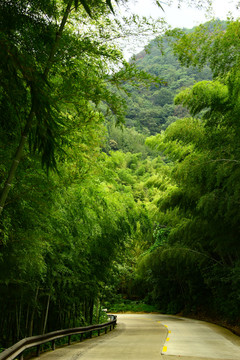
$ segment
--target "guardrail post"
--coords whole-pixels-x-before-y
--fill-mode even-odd
[[[71,343],[71,335],[68,335],[68,345],[72,344]]]
[[[20,355],[19,353],[19,360],[23,360],[23,351]]]
[[[52,340],[52,350],[55,350],[55,340],[56,339]]]
[[[90,331],[89,337],[92,338],[92,331]]]
[[[37,345],[36,356],[39,357],[40,355],[40,345]]]
[[[81,343],[83,340],[83,333],[81,333],[80,340]]]
[[[98,336],[100,336],[100,328],[98,331]]]
[[[105,328],[105,335],[107,332],[107,325]]]

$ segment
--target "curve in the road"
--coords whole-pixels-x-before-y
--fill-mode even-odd
[[[159,322],[168,328],[168,336],[164,345],[162,353],[166,355],[189,356],[193,356],[205,358],[215,359],[236,360],[240,360],[240,347],[233,343],[235,335],[232,335],[232,341],[224,335],[227,331],[220,331],[221,327],[213,326],[205,322],[196,320],[178,317],[174,316],[160,315],[160,318]]]
[[[50,352],[46,353],[41,356],[41,360],[161,360],[175,360],[179,359],[186,360],[240,360],[240,341],[238,337],[228,332],[222,328],[200,321],[167,315],[155,314],[118,314],[118,325],[116,329],[108,334]]]

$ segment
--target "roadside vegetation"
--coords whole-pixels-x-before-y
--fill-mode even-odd
[[[69,327],[82,326],[104,320],[104,307],[113,312],[124,311],[178,313],[203,316],[236,325],[240,319],[240,211],[240,179],[239,62],[240,21],[210,22],[190,30],[172,30],[162,35],[162,24],[155,24],[156,37],[145,50],[126,62],[121,52],[111,39],[119,36],[113,14],[112,1],[93,1],[90,8],[87,1],[21,1],[13,5],[7,1],[0,1],[0,128],[0,178],[2,190],[0,204],[0,349],[7,347],[24,337]],[[153,25],[145,20],[138,19],[143,29],[150,29]]]

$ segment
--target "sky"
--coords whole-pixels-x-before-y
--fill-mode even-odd
[[[167,6],[164,1],[160,1],[164,9],[164,13],[154,2],[154,0],[130,0],[130,6],[133,12],[137,13],[139,15],[157,17],[165,17],[168,23],[173,27],[181,27],[190,28],[204,22],[208,21],[209,12],[203,11],[205,10],[200,10],[194,7],[191,8],[185,5],[188,1],[183,1],[180,9],[178,9],[178,1],[173,1],[173,6]],[[236,4],[240,1],[234,0],[212,0],[213,6],[214,16],[223,20],[226,20],[228,15],[230,11],[234,17],[240,16],[240,10],[236,10]]]
[[[128,5],[132,13],[142,16],[157,18],[164,18],[172,28],[180,27],[178,28],[191,28],[207,21],[214,17],[223,20],[227,20],[227,17],[231,15],[231,17],[236,18],[240,17],[240,11],[235,7],[240,0],[212,0],[212,13],[203,9],[198,9],[195,7],[186,6],[187,0],[183,0],[180,9],[178,7],[178,0],[172,0],[173,5],[169,6],[165,3],[169,0],[159,1],[164,8],[164,12],[156,5],[154,0],[129,0]],[[146,37],[146,43],[141,45],[137,44],[131,48],[131,47],[126,46],[123,52],[127,60],[134,54],[140,52],[149,41]],[[196,0],[192,3],[197,2]]]

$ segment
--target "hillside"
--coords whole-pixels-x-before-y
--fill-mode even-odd
[[[174,98],[177,93],[184,88],[191,86],[195,83],[202,80],[207,80],[212,78],[211,71],[208,66],[205,66],[202,71],[192,68],[182,67],[166,41],[163,41],[163,49],[160,48],[159,39],[156,39],[149,44],[149,51],[144,50],[135,56],[134,60],[139,68],[163,79],[164,84],[157,87],[154,85],[148,88],[142,87],[138,89],[129,86],[128,90],[132,96],[127,100],[128,110],[126,118],[126,126],[135,128],[141,131],[148,129],[151,134],[155,134],[163,130],[171,123],[179,118],[185,117],[187,113],[186,109],[179,105],[174,105]]]
[[[201,71],[196,68],[184,66],[181,65],[171,46],[168,38],[165,34],[163,37],[157,37],[152,41],[148,45],[144,50],[133,56],[130,62],[137,66],[137,68],[161,79],[163,84],[159,85],[154,83],[150,86],[145,84],[136,85],[129,82],[125,82],[125,92],[126,109],[125,125],[120,128],[115,126],[115,122],[110,120],[107,125],[108,131],[106,150],[121,150],[125,152],[138,153],[142,153],[143,157],[152,156],[157,153],[145,146],[145,140],[147,136],[159,133],[164,130],[173,122],[188,115],[188,110],[181,105],[174,105],[174,97],[183,89],[191,86],[195,83],[199,81],[212,79],[212,72],[206,64]],[[183,31],[191,33],[194,28]]]

